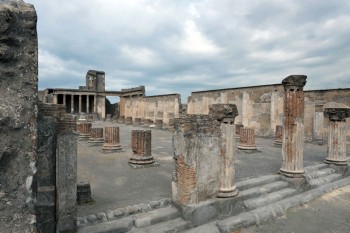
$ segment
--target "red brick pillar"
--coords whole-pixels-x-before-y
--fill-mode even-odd
[[[330,164],[341,165],[347,165],[346,152],[346,139],[347,133],[346,118],[350,116],[350,108],[325,108],[324,113],[325,117],[329,118],[329,122],[328,129],[329,130],[328,137],[328,154],[325,162]]]
[[[81,122],[77,124],[77,128],[79,125],[78,133],[79,131],[79,140],[87,140],[90,136],[91,129],[92,125],[92,123],[88,122]]]
[[[132,130],[131,138],[133,155],[130,157],[129,161],[129,165],[134,168],[139,168],[148,167],[159,166],[159,164],[154,161],[151,151],[151,144],[152,140],[151,135],[151,130]]]
[[[280,173],[286,176],[291,177],[299,177],[304,173],[303,162],[304,133],[304,95],[303,88],[305,85],[307,76],[303,75],[292,75],[285,78],[282,82],[285,90],[284,103],[284,120],[283,133],[282,156],[282,166],[280,170]]]
[[[119,131],[119,127],[105,127],[105,132],[104,143],[102,147],[102,150],[106,152],[114,152],[122,149],[120,144]]]
[[[281,125],[276,125],[275,139],[274,144],[276,145],[280,145],[280,146],[282,145],[283,137],[283,126]]]
[[[103,132],[103,128],[91,128],[90,139],[89,137],[88,144],[90,146],[99,146],[103,144],[104,143]]]
[[[240,131],[240,143],[238,147],[238,149],[245,150],[257,150],[257,148],[255,142],[255,134],[254,129],[248,128],[244,128],[243,126]]]

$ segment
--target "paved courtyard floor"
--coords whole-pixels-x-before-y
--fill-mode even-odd
[[[78,146],[78,181],[87,181],[91,184],[92,194],[95,203],[91,205],[78,206],[78,216],[82,216],[107,210],[111,210],[133,204],[144,203],[171,197],[171,179],[174,166],[172,144],[172,132],[163,130],[152,129],[152,154],[154,158],[161,166],[156,167],[137,169],[131,168],[128,163],[129,158],[132,153],[131,148],[131,129],[146,129],[142,127],[129,126],[108,122],[94,122],[92,127],[116,126],[120,126],[120,140],[123,150],[119,152],[108,154],[103,153],[100,147],[89,147],[85,141],[79,141]],[[235,177],[236,181],[257,177],[270,174],[276,174],[281,166],[281,147],[273,146],[273,138],[265,138],[257,137],[256,142],[259,152],[253,153],[248,153],[237,150],[235,163],[236,173]],[[308,166],[320,163],[326,158],[327,146],[309,143],[306,143],[304,147],[304,166]]]

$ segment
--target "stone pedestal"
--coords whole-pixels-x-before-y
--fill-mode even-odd
[[[347,165],[346,150],[346,139],[347,133],[346,118],[350,117],[350,108],[344,108],[324,108],[324,116],[329,118],[329,122],[328,129],[329,132],[328,137],[328,151],[327,158],[325,159],[325,163],[333,164],[338,165]]]
[[[159,129],[163,128],[163,120],[161,119],[156,119],[155,122],[155,128]]]
[[[125,116],[120,116],[118,119],[118,123],[124,124],[125,122]]]
[[[104,142],[103,132],[103,128],[91,128],[90,139],[89,137],[88,144],[90,146],[101,146]]]
[[[135,168],[139,168],[155,166],[160,165],[156,163],[155,162],[151,153],[151,130],[132,130],[131,139],[132,148],[133,154],[129,160],[129,163],[131,167]]]
[[[238,148],[238,149],[245,150],[257,150],[257,148],[255,142],[255,136],[254,129],[248,128],[244,128],[243,126],[240,131],[240,142]]]
[[[105,127],[105,132],[104,143],[102,147],[102,150],[105,152],[116,152],[121,150],[122,149],[120,144],[119,131],[119,127]]]
[[[106,121],[109,122],[111,121],[112,117],[112,115],[110,114],[106,114]]]
[[[303,75],[292,75],[285,78],[282,82],[285,90],[284,105],[284,114],[283,133],[282,156],[282,166],[280,170],[280,173],[286,176],[291,177],[300,177],[304,173],[303,160],[304,134],[304,95],[303,88],[305,85],[307,76]]]
[[[91,131],[92,123],[88,122],[81,122],[77,123],[77,130],[79,134],[78,138],[80,139],[78,140],[87,140],[90,136]]]
[[[125,124],[128,125],[132,125],[133,124],[132,117],[126,117],[125,120]]]
[[[240,137],[240,130],[244,127],[243,124],[236,124],[235,127],[236,138],[239,139]]]
[[[82,205],[80,204],[85,204],[92,203],[93,201],[91,197],[91,187],[89,183],[87,182],[79,182],[77,185],[77,204]]]
[[[134,118],[133,125],[141,125],[141,118]]]
[[[153,120],[149,119],[145,119],[144,122],[144,126],[147,126],[145,127],[152,125],[153,124]]]
[[[281,125],[276,125],[275,139],[274,142],[275,145],[282,146],[283,140],[283,126]]]

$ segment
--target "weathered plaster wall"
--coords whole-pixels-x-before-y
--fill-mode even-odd
[[[0,97],[0,200],[0,232],[34,232],[36,219],[35,215],[34,204],[35,193],[34,178],[36,172],[37,122],[37,90],[38,54],[36,24],[37,18],[35,10],[33,6],[22,1],[0,0]]]
[[[323,133],[323,139],[327,140],[328,130],[328,119],[323,116],[323,106],[328,103],[332,102],[341,103],[350,106],[350,88],[346,88],[342,89],[317,90],[305,91],[305,103],[309,103],[305,107],[305,114],[308,113],[308,123],[305,122],[305,134],[307,138],[311,138],[315,135],[319,135],[322,127]],[[348,118],[346,119],[347,125],[347,136],[350,137],[350,119]],[[315,123],[316,127],[312,127]]]
[[[275,126],[282,123],[283,113],[283,88],[282,84],[275,84],[273,85],[268,85],[247,87],[226,89],[214,90],[197,92],[193,92],[188,101],[188,114],[208,114],[210,104],[220,103],[233,104],[237,106],[239,114],[235,120],[235,124],[242,124],[246,127],[254,128],[257,135],[266,136],[274,134]]]
[[[124,97],[120,99],[120,116],[130,117],[135,118],[151,119],[154,123],[156,119],[162,119],[164,124],[167,125],[170,119],[173,119],[179,117],[179,112],[181,101],[179,94],[173,94],[169,95],[149,96],[144,97],[140,96]]]

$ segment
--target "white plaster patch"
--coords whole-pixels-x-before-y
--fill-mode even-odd
[[[26,180],[26,187],[29,193],[30,192],[31,193],[32,192],[31,185],[32,187],[33,176],[28,176]]]

